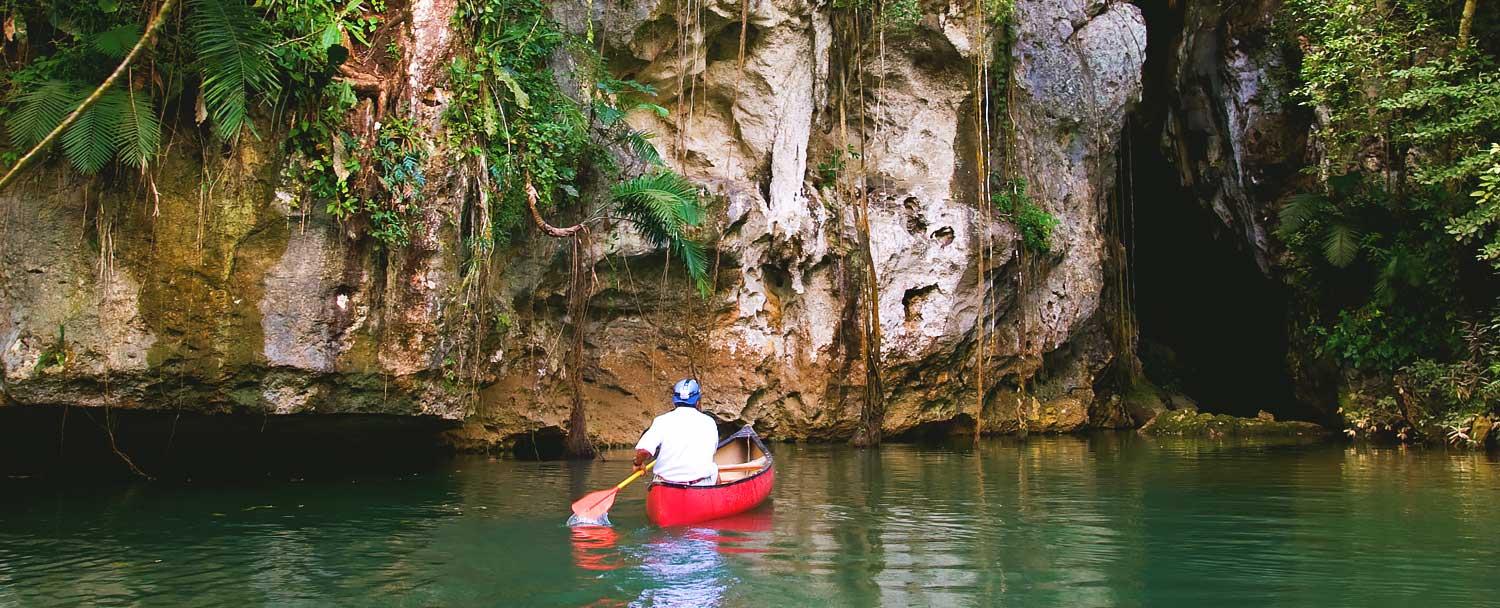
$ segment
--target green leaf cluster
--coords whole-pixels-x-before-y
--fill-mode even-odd
[[[998,175],[991,175],[991,202],[1002,218],[1014,225],[1020,234],[1022,246],[1028,251],[1043,254],[1052,252],[1052,233],[1061,222],[1035,202],[1028,194],[1026,181],[1022,179],[1005,180]]]
[[[710,293],[707,264],[703,246],[690,238],[686,230],[700,223],[702,212],[699,201],[698,187],[675,173],[663,170],[655,173],[641,176],[621,182],[612,187],[611,194],[616,210],[620,216],[630,221],[647,240],[657,247],[665,247],[682,260],[701,295],[705,297]]]
[[[106,92],[97,103],[84,112],[62,135],[61,140],[66,155],[77,170],[84,173],[95,173],[115,158],[132,167],[143,168],[155,154],[160,142],[161,126],[151,99],[144,94],[133,91],[110,90]],[[13,96],[15,105],[8,124],[12,143],[19,148],[30,148],[38,143],[69,114],[73,112],[91,91],[76,82],[53,79]]]
[[[709,287],[703,247],[688,234],[701,220],[699,189],[665,167],[651,134],[631,127],[626,118],[634,111],[665,117],[668,110],[653,102],[657,91],[641,83],[612,76],[591,44],[566,33],[549,16],[547,3],[540,0],[461,0],[454,23],[466,35],[465,52],[448,66],[452,99],[443,120],[451,143],[484,168],[489,232],[472,238],[471,247],[484,251],[508,243],[527,221],[526,184],[537,189],[539,212],[549,216],[562,207],[587,208],[591,202],[585,195],[589,183],[614,183],[597,213],[584,213],[585,218],[617,217],[631,222],[647,240],[681,259],[690,278],[704,294]],[[559,75],[549,67],[564,61],[574,65],[567,75]],[[617,157],[635,158],[636,166],[620,166]]]
[[[1478,18],[1469,46],[1458,46],[1460,0],[1288,0],[1284,9],[1296,43],[1303,50],[1294,97],[1317,115],[1316,145],[1323,157],[1309,188],[1282,203],[1276,235],[1286,248],[1287,277],[1299,302],[1298,329],[1316,352],[1353,371],[1398,379],[1409,393],[1443,393],[1444,377],[1460,367],[1482,367],[1464,348],[1468,336],[1493,343],[1496,335],[1464,331],[1484,318],[1500,286],[1500,144],[1500,39],[1495,18]],[[1443,418],[1443,407],[1434,399],[1433,419]]]
[[[182,19],[171,19],[159,34],[158,43],[132,68],[131,76],[110,90],[61,135],[61,148],[75,169],[85,174],[97,173],[113,161],[141,170],[153,161],[161,146],[163,116],[168,108],[188,100],[190,84],[195,84],[216,135],[232,140],[247,125],[254,98],[276,98],[280,85],[270,60],[271,40],[262,18],[243,0],[188,0]],[[150,17],[141,2],[75,3],[58,1],[38,3],[11,16],[27,22],[28,43],[43,50],[37,58],[3,78],[7,111],[3,115],[11,144],[21,149],[34,146],[80,104],[141,38],[144,21]]]

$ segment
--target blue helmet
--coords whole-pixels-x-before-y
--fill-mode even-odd
[[[701,395],[699,383],[694,379],[683,379],[676,383],[672,390],[672,401],[675,406],[685,406],[696,407],[700,399]]]

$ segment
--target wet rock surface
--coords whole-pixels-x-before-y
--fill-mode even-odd
[[[712,241],[713,295],[700,300],[662,254],[619,226],[601,234],[590,252],[599,281],[589,315],[582,379],[592,438],[600,443],[628,443],[664,404],[667,387],[680,376],[702,377],[705,410],[725,421],[745,421],[775,438],[846,439],[858,420],[864,374],[851,327],[854,226],[848,202],[814,184],[813,169],[843,142],[864,150],[888,405],[884,431],[894,436],[925,425],[982,422],[986,432],[1075,430],[1097,422],[1095,384],[1116,353],[1105,332],[1104,275],[1110,252],[1104,214],[1125,116],[1141,97],[1146,28],[1139,9],[1127,2],[1018,0],[1013,20],[1015,160],[1037,203],[1060,220],[1050,255],[1017,260],[1015,229],[978,211],[972,116],[975,64],[995,42],[993,27],[976,32],[963,8],[945,7],[848,68],[879,84],[863,127],[838,124],[833,93],[835,16],[828,5],[775,0],[751,4],[744,67],[738,62],[740,4],[706,0],[700,23],[682,38],[672,4],[655,1],[558,5],[555,17],[568,28],[594,23],[612,70],[655,87],[669,117],[639,111],[627,120],[652,133],[669,165],[705,186],[716,202],[705,235]],[[174,149],[156,180],[160,195],[106,190],[51,169],[1,195],[0,339],[5,401],[15,404],[111,406],[149,410],[280,414],[379,413],[459,421],[448,440],[463,448],[484,449],[566,427],[566,255],[560,243],[539,237],[520,240],[477,277],[462,269],[459,225],[471,187],[453,150],[434,151],[420,220],[409,247],[382,249],[314,209],[282,175],[285,163],[268,144],[247,144],[205,170],[198,150]],[[401,91],[414,123],[431,134],[441,130],[444,67],[455,40],[448,1],[411,4]],[[972,364],[985,292],[989,294],[987,393],[982,401]],[[976,261],[981,247],[997,252],[982,278]],[[476,321],[473,304],[481,298],[496,310]]]

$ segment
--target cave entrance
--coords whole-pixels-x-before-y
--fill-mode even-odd
[[[435,417],[364,414],[213,414],[55,406],[0,406],[0,475],[19,477],[137,479],[129,465],[134,464],[141,473],[164,481],[257,479],[266,477],[305,478],[332,478],[365,473],[418,472],[447,461],[452,451],[441,436],[455,424]]]
[[[1168,392],[1183,394],[1197,402],[1202,411],[1252,417],[1264,409],[1280,418],[1307,419],[1314,413],[1296,402],[1287,362],[1287,295],[1279,280],[1261,273],[1252,255],[1223,224],[1205,201],[1181,185],[1178,168],[1163,150],[1165,126],[1173,92],[1171,61],[1183,29],[1184,3],[1165,0],[1141,0],[1148,31],[1143,100],[1131,117],[1124,145],[1134,216],[1127,219],[1124,237],[1131,256],[1142,365],[1147,378]]]

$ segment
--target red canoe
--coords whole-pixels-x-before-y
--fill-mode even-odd
[[[760,505],[771,494],[775,476],[772,455],[750,426],[746,426],[721,442],[715,454],[715,461],[720,465],[719,484],[711,486],[696,486],[660,481],[653,482],[647,493],[646,507],[649,518],[659,526],[666,527],[693,524],[741,513]]]

